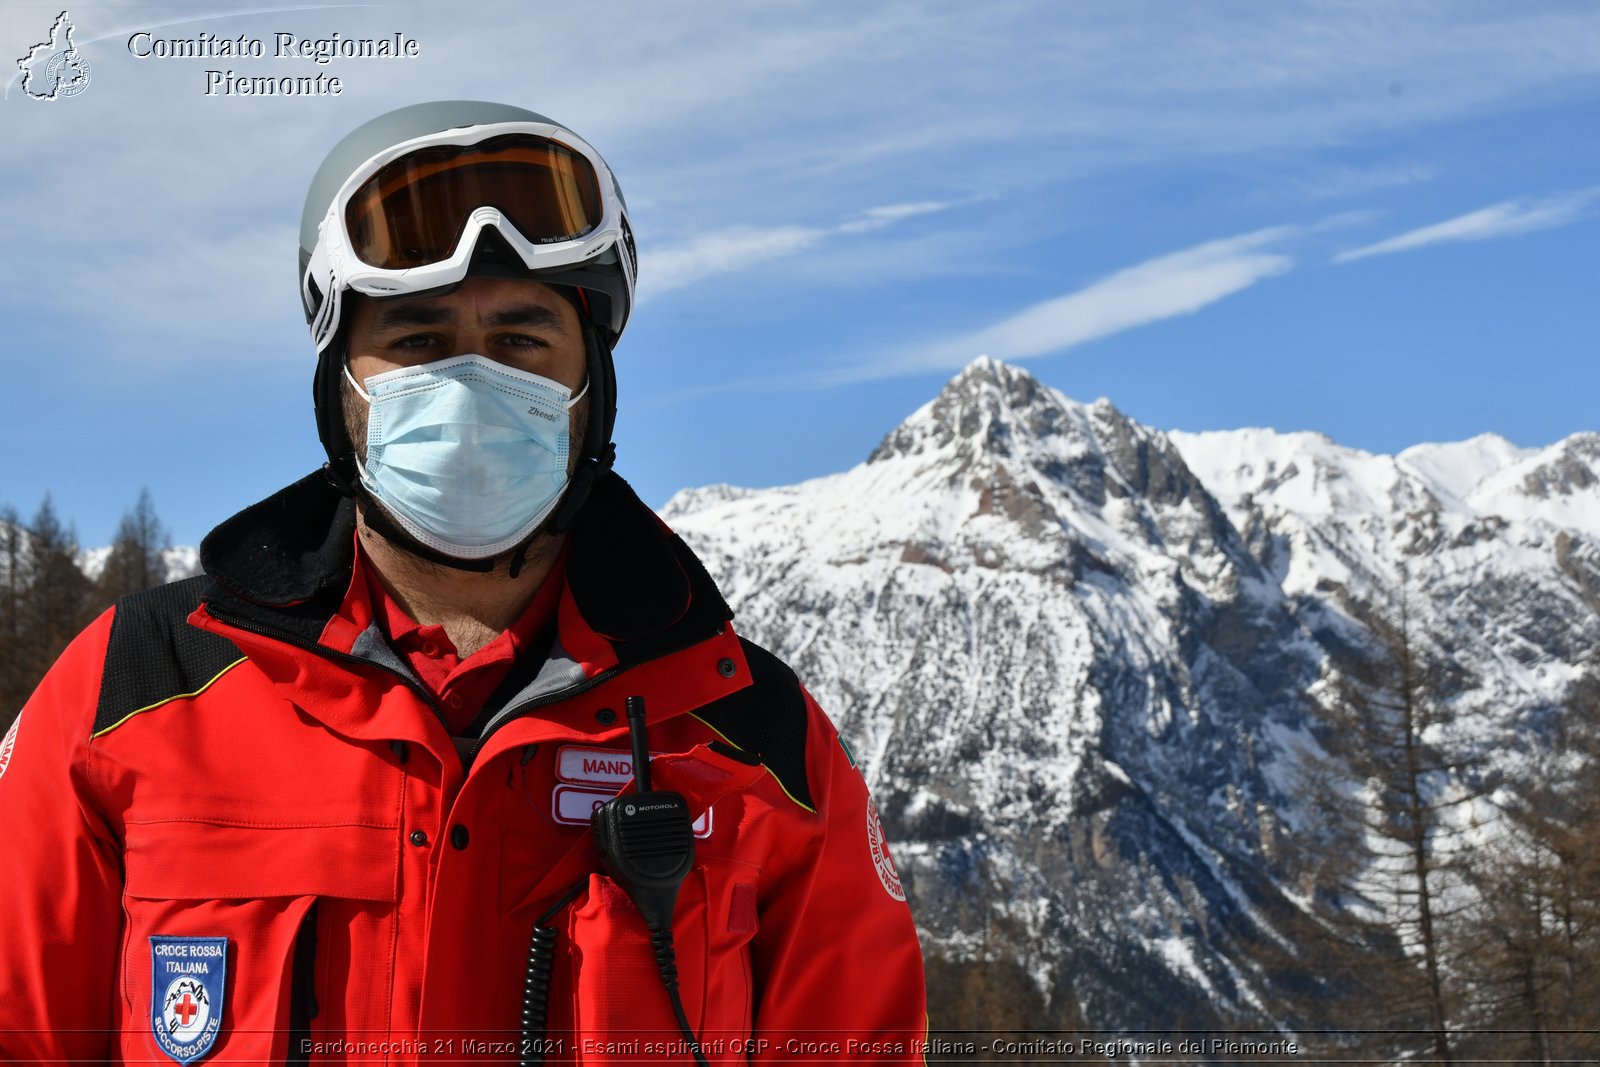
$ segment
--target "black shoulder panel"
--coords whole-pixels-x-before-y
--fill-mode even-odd
[[[96,736],[134,714],[170,699],[198,692],[243,656],[237,647],[226,639],[190,626],[185,619],[199,604],[210,579],[200,576],[138,592],[119,601],[112,621],[94,729]]]
[[[809,809],[814,808],[806,770],[807,715],[804,696],[797,678],[787,665],[762,647],[740,638],[752,674],[753,684],[694,712],[740,749],[757,754],[790,796]]]

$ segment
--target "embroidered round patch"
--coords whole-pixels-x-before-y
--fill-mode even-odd
[[[4,775],[11,761],[20,725],[20,714],[13,721],[0,743],[0,778]]]
[[[893,860],[889,852],[878,809],[874,800],[869,796],[867,806],[867,830],[869,850],[881,883],[890,896],[899,901],[906,901],[906,896]]]

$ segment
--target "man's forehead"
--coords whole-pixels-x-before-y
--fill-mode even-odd
[[[447,293],[361,300],[362,310],[376,326],[438,324],[481,320],[492,325],[540,325],[563,330],[570,303],[557,291],[541,283],[523,279],[474,279]]]

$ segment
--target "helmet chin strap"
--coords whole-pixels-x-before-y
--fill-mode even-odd
[[[614,466],[615,448],[609,438],[614,420],[616,389],[614,366],[609,346],[601,339],[598,328],[582,315],[587,371],[590,384],[590,403],[581,455],[558,505],[545,522],[507,554],[480,559],[464,559],[448,555],[418,541],[389,516],[381,504],[370,496],[347,472],[355,469],[355,453],[352,445],[343,463],[325,463],[323,470],[329,481],[345,495],[359,498],[364,523],[396,548],[427,561],[459,570],[476,573],[493,573],[502,559],[509,557],[508,578],[516,579],[523,569],[530,546],[543,536],[564,533],[572,528],[596,481]],[[323,358],[342,366],[344,357],[341,350],[337,355]]]
[[[361,513],[364,524],[398,549],[427,561],[460,570],[486,574],[493,571],[499,557],[470,560],[450,556],[422,543],[406,532],[392,520],[380,503],[373,499],[363,488],[357,494],[362,505]],[[519,555],[527,550],[525,543],[515,551]],[[530,538],[538,536],[540,531],[536,531]]]

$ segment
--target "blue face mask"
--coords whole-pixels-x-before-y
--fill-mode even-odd
[[[567,487],[570,444],[568,411],[582,398],[557,382],[511,368],[479,355],[465,355],[369,377],[364,391],[345,367],[345,377],[369,405],[366,457],[360,468],[362,485],[410,535],[426,546],[453,557],[476,560],[491,557],[521,544],[552,511]]]

